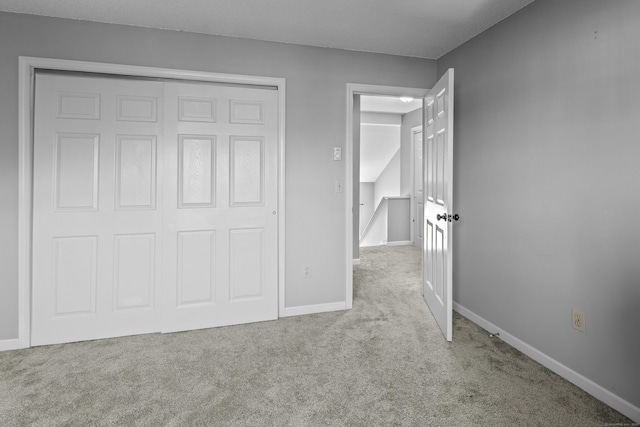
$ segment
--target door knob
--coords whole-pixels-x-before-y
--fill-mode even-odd
[[[439,220],[443,219],[443,220],[451,222],[455,220],[456,221],[458,221],[460,218],[461,217],[457,214],[452,215],[450,214],[437,214],[436,218]]]

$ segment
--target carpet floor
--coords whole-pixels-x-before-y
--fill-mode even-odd
[[[360,265],[354,268],[354,301],[352,310],[285,318],[275,321],[170,334],[152,334],[0,352],[0,426],[424,426],[601,426],[617,423],[633,425],[628,419],[461,316],[454,314],[454,342],[446,343],[420,294],[421,261],[419,251],[409,246],[363,248]]]

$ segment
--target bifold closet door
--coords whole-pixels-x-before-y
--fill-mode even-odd
[[[160,322],[160,292],[163,189],[162,184],[162,136],[163,84],[158,82],[58,75],[38,74],[36,79],[34,151],[32,318],[32,346],[159,331]]]
[[[32,346],[161,331],[167,332],[276,319],[278,314],[278,212],[277,91],[227,85],[163,82],[71,75],[38,74],[36,83],[34,149],[34,185],[32,311]]]
[[[276,319],[278,315],[277,176],[278,153],[277,148],[277,91],[233,86],[217,86],[194,83],[165,83],[165,183],[164,212],[165,218],[163,275],[164,279],[162,331],[168,332]]]

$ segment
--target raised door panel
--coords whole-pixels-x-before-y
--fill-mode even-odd
[[[263,296],[264,269],[264,229],[236,229],[230,231],[230,301],[236,301],[251,298],[259,298]]]
[[[178,232],[177,289],[177,308],[195,304],[215,304],[216,296],[216,234],[214,230]],[[166,280],[173,280],[170,276]]]
[[[117,104],[116,105],[117,109],[116,120],[121,121],[157,122],[157,103],[158,101],[156,97],[130,96],[118,95],[116,99]]]
[[[445,232],[441,227],[437,226],[435,228],[433,255],[435,262],[434,270],[435,276],[434,283],[435,281],[435,295],[440,305],[444,307],[444,285],[446,277],[446,257],[444,241],[445,239]]]
[[[81,237],[53,238],[53,275],[52,279],[53,289],[53,316],[87,314],[96,313],[97,256],[97,236],[83,236]]]
[[[446,175],[446,169],[447,151],[445,133],[444,130],[437,133],[435,137],[435,142],[434,165],[433,169],[435,178],[434,180],[435,194],[435,202],[443,207],[447,201],[445,199],[446,195],[446,183],[445,179]]]
[[[99,148],[100,139],[98,134],[62,133],[56,135],[56,141],[54,158],[55,190],[56,210],[62,211],[66,210],[81,211],[94,211],[98,209]]]
[[[231,99],[230,102],[230,123],[239,124],[247,124],[264,125],[264,104],[260,101],[238,100]]]
[[[156,167],[156,155],[157,145],[155,136],[116,135],[116,209],[154,209],[156,205],[156,184],[157,180]]]
[[[230,138],[231,150],[230,194],[231,198],[230,202],[231,206],[262,206],[264,203],[264,139],[259,137],[241,137],[233,136]]]
[[[178,174],[178,202],[180,208],[211,207],[216,207],[216,202],[215,190],[216,184],[215,180],[216,174],[216,137],[200,135],[179,135],[178,140],[179,163]]]
[[[56,117],[65,119],[100,120],[100,94],[92,93],[58,92],[57,95],[57,106]]]
[[[217,100],[214,98],[192,97],[178,97],[178,120],[186,122],[216,122],[217,113]]]
[[[435,192],[436,184],[435,180],[434,161],[436,150],[434,138],[434,135],[428,135],[425,143],[426,154],[424,158],[424,177],[426,184],[426,199],[429,201],[435,201]]]
[[[147,309],[153,306],[156,278],[156,234],[132,234],[130,235],[115,235],[114,240],[114,290],[115,310]]]
[[[425,287],[424,292],[432,292],[434,288],[433,286],[434,278],[434,271],[435,259],[436,253],[434,243],[434,224],[430,221],[426,220],[426,233],[425,256],[425,263],[424,280],[426,288]]]

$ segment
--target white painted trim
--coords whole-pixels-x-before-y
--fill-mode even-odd
[[[411,149],[410,164],[411,182],[410,206],[411,212],[411,227],[410,234],[411,244],[415,244],[417,237],[416,235],[417,219],[416,215],[417,207],[414,202],[416,190],[415,185],[415,135],[418,133],[422,133],[423,128],[422,124],[411,128],[411,135],[410,139]],[[422,113],[421,117],[425,117]],[[422,108],[424,110],[424,104]]]
[[[345,196],[346,200],[345,207],[345,230],[346,234],[345,241],[346,250],[345,255],[345,287],[346,309],[351,309],[353,304],[353,208],[353,164],[354,160],[353,151],[353,98],[354,94],[397,96],[397,97],[406,96],[414,98],[424,98],[430,89],[389,86],[368,85],[366,84],[346,83],[346,117],[345,152],[343,153],[346,165],[345,186]]]
[[[413,243],[409,240],[405,241],[399,241],[387,242],[386,245],[389,246],[403,246],[410,245]]]
[[[285,308],[284,313],[281,317],[286,317],[319,313],[335,311],[341,311],[347,309],[345,300],[341,302],[329,303],[323,304],[309,305],[293,307],[289,307]]]
[[[18,310],[18,337],[21,349],[30,346],[31,293],[31,249],[32,237],[31,233],[32,201],[32,128],[33,80],[34,76],[32,63],[27,58],[19,57],[19,152],[18,227]]]
[[[453,301],[453,307],[455,311],[492,334],[499,333],[499,338],[505,342],[583,390],[621,413],[637,423],[640,423],[640,408],[632,404],[596,383],[573,370],[516,337],[504,331],[495,325],[468,309]]]
[[[353,259],[353,263],[354,267],[356,265],[360,265],[361,262],[359,258],[355,259]]]
[[[22,348],[21,344],[19,339],[9,339],[5,340],[0,340],[0,352],[5,351],[14,350]]]
[[[19,57],[19,199],[18,203],[19,217],[18,255],[19,263],[18,279],[19,285],[19,342],[21,348],[30,347],[31,289],[31,257],[32,175],[33,171],[32,154],[32,122],[33,78],[35,69],[42,69],[109,74],[131,76],[201,81],[215,83],[230,83],[248,85],[269,86],[277,88],[278,94],[278,211],[278,296],[279,316],[283,315],[285,308],[285,162],[286,79],[282,78],[217,73],[91,62],[29,57]]]

